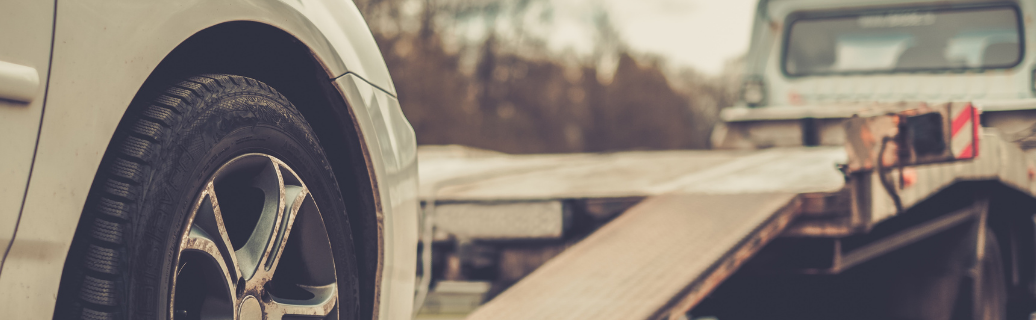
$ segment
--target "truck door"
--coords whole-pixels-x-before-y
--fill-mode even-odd
[[[43,111],[52,43],[55,1],[7,0],[0,2],[0,30],[6,30],[0,33],[0,249],[6,256],[6,249],[13,238],[29,177]],[[4,262],[0,256],[0,265]]]

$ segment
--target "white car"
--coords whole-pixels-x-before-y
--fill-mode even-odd
[[[416,150],[414,133],[398,106],[394,86],[374,39],[354,3],[346,0],[27,1],[0,1],[0,219],[0,317],[8,319],[272,319],[303,317],[329,319],[409,319],[413,302],[417,237]]]

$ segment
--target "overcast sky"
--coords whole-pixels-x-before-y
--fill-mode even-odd
[[[714,74],[720,72],[725,61],[747,51],[751,25],[751,20],[757,0],[606,0],[611,18],[624,39],[634,50],[654,53],[665,57],[674,64],[691,66],[703,72]]]

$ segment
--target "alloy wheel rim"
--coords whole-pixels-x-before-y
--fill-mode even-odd
[[[254,153],[239,156],[222,165],[205,184],[195,200],[180,240],[170,299],[170,319],[228,319],[243,320],[280,319],[286,316],[328,317],[334,312],[337,301],[337,282],[330,244],[320,213],[312,194],[296,173],[287,164],[272,156]]]

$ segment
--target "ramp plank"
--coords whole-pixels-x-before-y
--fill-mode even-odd
[[[758,247],[767,241],[749,241],[749,237],[764,233],[774,233],[784,226],[797,209],[798,202],[795,193],[731,194],[730,195],[670,194],[648,198],[594,233],[545,264],[469,316],[468,320],[550,319],[585,319],[604,320],[653,319],[667,316],[671,307],[687,308],[688,301],[695,303],[693,296],[711,290],[711,286],[722,280],[714,277],[731,273],[741,261],[730,257],[750,256],[744,248]],[[779,228],[773,227],[776,220],[782,221]]]

